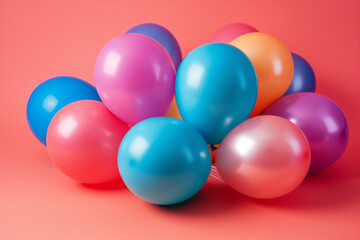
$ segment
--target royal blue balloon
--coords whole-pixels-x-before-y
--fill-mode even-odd
[[[27,104],[27,118],[28,124],[33,133],[38,140],[46,146],[46,136],[48,127],[53,116],[63,107],[73,102],[80,100],[96,100],[101,101],[96,90],[93,86],[86,82],[77,78],[64,76],[63,76],[50,79],[42,83],[35,88],[30,97]]]
[[[179,111],[183,119],[201,133],[208,144],[219,144],[227,134],[236,126],[248,118],[254,107],[256,101],[258,88],[255,70],[252,64],[245,54],[234,46],[222,43],[211,43],[200,46],[188,54],[179,67],[176,79],[175,88],[175,95]]]
[[[162,26],[152,23],[144,23],[135,26],[128,30],[126,33],[136,33],[145,35],[152,38],[153,39],[162,45],[166,50],[170,56],[174,64],[176,71],[182,60],[182,56],[181,52],[180,47],[176,39],[171,32]]]
[[[316,81],[313,69],[310,65],[305,59],[298,55],[294,53],[291,53],[293,59],[294,65],[294,71],[292,81],[288,89],[284,95],[288,95],[293,93],[308,92],[315,92],[316,85]]]
[[[177,119],[165,117],[156,117],[147,119],[133,126],[125,136],[120,145],[118,153],[118,165],[120,174],[125,184],[135,195],[144,200],[151,203],[161,205],[167,205],[179,203],[188,199],[197,193],[205,183],[209,175],[211,166],[211,158],[208,146],[200,134],[188,124]]]

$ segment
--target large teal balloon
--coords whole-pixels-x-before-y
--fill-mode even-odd
[[[247,119],[252,111],[256,101],[258,87],[256,74],[253,65],[244,53],[235,47],[227,44],[219,43],[211,43],[200,46],[188,54],[179,67],[176,79],[175,88],[175,94],[178,107],[182,118],[200,132],[208,144],[219,144],[227,134],[237,125]]]
[[[126,185],[135,195],[148,202],[160,205],[164,205],[175,204],[186,200],[198,192],[205,183],[209,175],[211,166],[211,159],[208,147],[202,136],[194,129],[186,123],[177,119],[165,117],[157,117],[147,119],[137,124],[130,129],[121,142],[118,153],[118,163],[119,171],[123,180]]]

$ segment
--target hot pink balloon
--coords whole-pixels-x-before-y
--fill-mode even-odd
[[[108,182],[120,178],[117,165],[117,152],[122,139],[129,129],[127,124],[115,116],[99,101],[86,100],[71,103],[63,108],[55,115],[50,124],[47,133],[47,147],[51,160],[59,170],[69,177],[79,182],[90,184]]]
[[[239,192],[250,197],[264,199],[274,198],[282,196],[294,190],[304,179],[308,171],[310,164],[310,148],[305,136],[299,128],[288,120],[274,116],[259,116],[247,120],[236,127],[227,135],[221,144],[216,157],[216,165],[221,176],[227,184]]]
[[[166,115],[174,96],[175,73],[175,69],[171,58],[165,49],[157,42],[151,38],[141,34],[131,33],[127,33],[113,39],[103,48],[98,56],[95,67],[95,85],[101,99],[107,108],[119,118],[131,125],[133,125],[147,118]]]
[[[225,25],[225,26],[221,28],[216,32],[215,33],[210,40],[210,42],[230,43],[232,41],[238,37],[245,34],[253,32],[258,32],[258,30],[251,26],[243,23],[233,23],[231,24]]]

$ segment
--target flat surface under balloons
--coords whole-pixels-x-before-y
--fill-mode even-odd
[[[0,228],[0,240],[35,239],[219,239],[277,239],[286,237],[292,239],[360,239],[359,225],[360,219],[360,171],[359,167],[360,115],[358,109],[360,82],[359,58],[360,23],[359,19],[360,3],[356,1],[252,1],[144,1],[86,1],[11,1],[0,0]],[[46,80],[58,76],[69,76],[84,80],[95,90],[94,73],[96,60],[106,44],[135,26],[144,23],[153,23],[164,27],[176,38],[185,61],[193,50],[208,43],[213,35],[225,26],[237,22],[252,26],[260,33],[271,35],[285,45],[288,51],[302,57],[312,69],[316,78],[315,94],[331,100],[340,109],[347,122],[349,140],[345,151],[331,165],[307,175],[297,187],[281,197],[270,199],[255,199],[261,196],[249,195],[256,189],[247,184],[247,193],[236,184],[226,186],[209,178],[202,188],[186,201],[170,206],[160,206],[149,203],[131,192],[125,183],[120,180],[97,184],[81,183],[80,179],[69,178],[53,163],[54,157],[49,156],[47,147],[34,136],[27,122],[26,115],[27,104],[32,91]],[[108,109],[103,101],[97,101],[96,111],[81,106],[78,111],[68,111],[73,118],[52,118],[53,122],[64,123],[65,127],[53,132],[57,137],[61,133],[74,132],[62,140],[75,148],[70,150],[56,143],[61,152],[67,153],[80,148],[73,137],[80,136],[83,149],[71,163],[89,163],[90,159],[106,160],[105,154],[97,158],[95,153],[109,153],[116,162],[119,145],[114,149],[112,144],[121,129],[102,117],[107,116],[128,123],[110,111],[98,111]],[[264,156],[269,168],[261,169],[262,164],[244,163],[249,183],[261,181],[255,170],[288,172],[290,165],[274,163],[284,163],[284,146],[296,146],[300,139],[293,136],[301,127],[295,123],[305,119],[295,118],[302,102],[298,96],[292,104],[277,102],[300,93],[292,93],[284,97],[285,92],[274,103],[279,114],[286,108],[294,120],[282,115],[282,124],[276,127],[272,121],[269,129],[257,132],[261,137],[266,132],[287,129],[286,142],[279,132],[270,138],[271,152]],[[201,156],[196,157],[197,137],[191,136],[192,145],[171,145],[187,138],[182,129],[177,137],[165,140],[163,134],[157,134],[158,145],[149,147],[149,156],[156,153],[152,149],[165,153],[166,149],[181,149],[185,157],[181,158],[172,151],[153,159],[139,158],[156,164],[139,169],[149,173],[149,168],[157,169],[152,177],[159,177],[159,173],[167,172],[166,179],[178,179],[177,187],[166,193],[180,193],[180,186],[186,186],[186,179],[196,179],[191,177],[183,177],[188,171],[171,171],[171,160],[187,159],[187,166],[193,166]],[[312,98],[307,109],[317,108],[315,113],[299,114],[319,119],[320,113],[323,118],[312,141],[319,146],[325,146],[324,139],[332,139],[343,126],[337,117],[324,111],[330,102],[320,104]],[[151,113],[162,104],[150,104],[160,96],[152,92],[162,75],[162,64],[151,64],[154,78],[143,88],[149,91],[135,91],[134,98],[113,104],[119,105],[134,104],[133,100],[138,100],[137,107]],[[156,118],[168,114],[175,117],[180,104],[173,104],[174,95],[170,93],[166,105]],[[152,41],[175,73],[174,61],[163,45],[150,36],[141,36]],[[333,156],[343,142],[333,140],[323,156]],[[139,54],[135,62],[152,63],[151,55]],[[230,131],[245,126],[251,121],[268,116],[253,117],[235,125]],[[135,135],[148,139],[145,134],[159,129],[152,124],[148,130]],[[136,65],[136,76],[146,73],[144,64]],[[293,76],[290,83],[309,83],[308,76],[297,82]],[[243,140],[236,144],[244,155],[243,149],[248,141]],[[80,103],[81,99],[67,104],[62,111]],[[141,78],[131,76],[122,83],[135,82]],[[210,176],[214,179],[220,176],[212,166]],[[143,46],[135,45],[126,49],[144,51]],[[34,114],[34,120],[44,127],[40,115]],[[287,152],[296,166],[295,147],[293,152]],[[90,168],[96,173],[101,171],[94,161]],[[131,73],[135,68],[121,67],[116,69]],[[216,158],[224,146],[220,145],[212,154]],[[129,59],[123,56],[118,62],[127,66]],[[270,192],[278,188],[277,184],[264,189]],[[108,72],[114,67],[116,61],[109,61]],[[281,183],[285,184],[297,175],[293,174]],[[202,150],[211,152],[207,145],[205,140]],[[174,181],[160,181],[169,187]],[[282,149],[271,145],[280,142]],[[237,167],[238,173],[245,173],[241,167]],[[222,75],[218,74],[218,82],[222,83]],[[136,130],[138,124],[134,123],[130,126]],[[122,85],[111,90],[124,89]],[[209,108],[212,114],[218,108]],[[122,117],[131,117],[128,112]],[[89,148],[91,142],[98,143]],[[166,130],[170,137],[172,131]],[[327,157],[320,160],[331,160]]]

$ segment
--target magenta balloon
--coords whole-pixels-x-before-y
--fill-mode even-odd
[[[95,67],[95,85],[101,99],[108,109],[119,118],[131,125],[133,125],[145,119],[152,117],[166,115],[174,96],[175,72],[174,66],[169,55],[163,47],[157,42],[151,38],[141,34],[130,33],[126,33],[115,38],[105,45],[98,56]]]
[[[274,116],[259,116],[247,120],[236,127],[225,137],[218,150],[215,162],[221,176],[227,184],[242,194],[255,198],[266,199],[278,197],[285,195],[295,189],[304,179],[308,171],[310,164],[310,150],[309,145],[304,135],[301,130],[288,120]]]
[[[282,98],[269,107],[264,113],[266,115],[276,115],[288,119],[299,127],[304,133],[310,145],[311,151],[311,161],[310,172],[318,171],[328,167],[338,160],[345,150],[348,143],[349,135],[349,127],[345,116],[341,109],[331,100],[317,93],[297,93],[295,94],[291,94]]]

